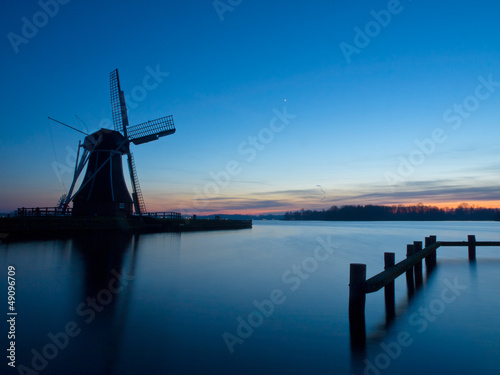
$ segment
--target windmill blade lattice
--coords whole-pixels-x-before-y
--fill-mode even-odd
[[[161,118],[137,125],[129,127],[127,130],[129,139],[132,142],[136,145],[145,143],[156,140],[161,137],[166,136],[172,134],[176,131],[173,119],[173,116],[168,116]]]
[[[110,73],[110,84],[111,102],[113,122],[114,126],[114,130],[121,132],[126,136],[126,128],[128,125],[128,119],[127,110],[125,105],[125,101],[121,89],[119,80],[118,69],[116,69]]]

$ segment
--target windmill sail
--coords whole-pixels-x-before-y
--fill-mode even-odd
[[[128,128],[128,134],[130,141],[137,145],[145,143],[156,140],[161,137],[173,134],[176,130],[172,116],[168,116],[161,118],[141,124],[133,126]]]
[[[133,184],[134,186],[133,199],[135,207],[135,211],[144,214],[147,212],[139,182],[136,171],[134,158],[132,153],[129,153],[128,156],[129,165],[131,178],[135,179]]]
[[[124,93],[121,90],[119,79],[118,69],[116,69],[110,73],[110,84],[111,102],[113,122],[114,126],[114,130],[121,132],[127,138],[127,128],[129,124],[128,120],[127,109],[125,103]]]
[[[120,86],[118,69],[115,69],[110,75],[111,103],[114,127],[116,131],[121,131],[126,139],[128,138],[127,131],[127,127],[129,126],[128,117],[124,94]],[[146,213],[145,205],[139,183],[132,154],[128,150],[127,155],[127,159],[133,191],[132,196],[134,205],[135,213],[139,215]]]

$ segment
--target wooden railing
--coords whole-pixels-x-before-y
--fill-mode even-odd
[[[51,216],[71,216],[72,208],[69,207],[64,210],[59,207],[43,207],[27,208],[21,207],[23,208],[18,208],[16,212],[15,211],[15,216],[22,217],[39,217],[44,216],[42,217]]]
[[[181,213],[173,212],[154,212],[152,213],[148,213],[147,216],[152,216],[150,217],[165,219],[181,219]]]

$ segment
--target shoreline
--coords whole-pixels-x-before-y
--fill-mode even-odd
[[[247,229],[252,228],[252,220],[175,219],[162,219],[144,216],[142,217],[22,217],[0,218],[0,242],[27,239],[54,239],[71,237],[77,235],[114,233],[135,234],[204,231],[224,230]]]

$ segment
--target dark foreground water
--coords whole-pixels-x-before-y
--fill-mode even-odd
[[[255,222],[252,230],[111,237],[5,244],[0,245],[0,272],[2,276],[3,352],[8,354],[8,341],[7,266],[14,266],[16,283],[15,326],[16,370],[8,365],[9,360],[3,354],[0,374],[361,374],[500,374],[500,248],[478,248],[476,265],[467,262],[467,248],[439,248],[438,267],[415,297],[408,302],[404,276],[396,281],[397,320],[386,329],[383,291],[368,296],[366,308],[368,337],[366,352],[352,354],[350,348],[348,317],[348,272],[350,263],[367,263],[368,277],[383,270],[383,252],[396,251],[396,262],[404,258],[407,244],[433,234],[442,240],[466,240],[468,234],[475,234],[478,240],[500,240],[499,223],[393,223]]]

